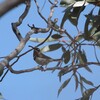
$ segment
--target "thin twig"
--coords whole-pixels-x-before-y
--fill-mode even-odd
[[[37,0],[34,0],[35,3],[37,8],[37,11],[41,18],[47,23],[48,23],[48,22],[45,17],[41,14],[39,4],[38,6]]]
[[[95,57],[98,63],[99,62],[100,62],[98,58],[96,53],[96,49],[94,45],[94,51]]]
[[[51,35],[53,30],[51,29],[50,33],[49,34],[45,40],[36,46],[34,47],[38,47],[46,42]]]
[[[30,2],[32,1],[29,0],[27,0],[25,1],[26,7],[23,13],[19,18],[17,22],[13,23],[12,24],[12,29],[19,41],[21,41],[22,37],[23,38],[20,32],[17,27],[22,24],[22,23],[24,19],[27,15],[29,11],[30,7]]]

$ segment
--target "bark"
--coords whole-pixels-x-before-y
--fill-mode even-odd
[[[5,0],[4,2],[0,3],[0,18],[12,9],[25,2],[25,0]]]

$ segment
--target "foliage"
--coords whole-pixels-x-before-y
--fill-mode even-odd
[[[27,33],[25,37],[23,37],[18,28],[22,23],[24,19],[28,13],[30,9],[30,5],[31,1],[30,0],[26,0],[25,2],[26,8],[25,10],[19,18],[17,22],[12,22],[12,29],[17,38],[19,42],[19,44],[14,51],[10,54],[3,58],[5,59],[0,62],[0,70],[1,82],[6,74],[7,76],[7,72],[10,71],[13,73],[18,74],[26,72],[29,72],[37,70],[46,71],[50,70],[51,71],[59,70],[58,75],[60,82],[62,78],[62,76],[69,74],[67,73],[72,73],[71,77],[70,77],[64,81],[58,91],[58,96],[65,87],[69,84],[70,84],[71,79],[74,78],[75,82],[75,92],[79,87],[80,84],[80,88],[82,95],[82,97],[76,100],[89,100],[90,98],[93,94],[99,87],[99,85],[95,86],[93,82],[92,82],[82,75],[79,71],[79,69],[83,68],[84,69],[91,73],[93,72],[90,65],[99,65],[100,67],[100,64],[96,51],[100,45],[100,7],[97,14],[95,16],[94,13],[95,9],[100,6],[100,1],[98,0],[62,0],[59,2],[59,0],[54,0],[54,3],[49,0],[48,1],[51,5],[50,14],[48,18],[46,19],[42,14],[40,11],[40,8],[38,4],[37,0],[34,0],[35,3],[37,8],[37,11],[39,15],[44,21],[47,25],[47,27],[45,28],[37,27],[33,24],[32,26],[28,25],[30,27],[30,31],[28,32]],[[28,41],[35,42],[39,44],[33,47],[36,48],[40,48],[40,49],[42,53],[49,52],[58,51],[62,53],[60,57],[61,60],[57,62],[57,66],[51,67],[45,67],[47,68],[37,66],[30,69],[16,70],[15,70],[11,67],[13,66],[19,61],[22,56],[28,54],[31,50],[35,51],[32,48],[25,52],[26,53],[18,54],[23,50],[26,45]],[[94,8],[89,8],[92,10],[85,15],[83,15],[85,18],[84,32],[80,32],[78,26],[80,17],[88,5],[94,5]],[[53,19],[53,17],[54,9],[58,7],[59,3],[60,5],[61,7],[65,7],[65,10],[63,11],[64,15],[60,24],[60,26],[57,22],[59,21],[59,17]],[[94,55],[96,59],[96,61],[89,61],[87,52],[86,51],[84,46],[89,46],[94,47]],[[77,29],[78,33],[75,37],[70,33],[67,32],[65,26],[66,26],[68,21]],[[49,33],[49,35],[45,38],[40,38],[42,37],[36,38],[32,38],[31,34],[37,34],[39,33],[44,34]],[[84,83],[94,88],[87,89],[84,84]],[[15,58],[17,58],[18,59],[11,64],[9,62]]]

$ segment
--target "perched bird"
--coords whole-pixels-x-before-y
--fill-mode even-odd
[[[43,66],[46,65],[51,62],[56,61],[61,61],[61,59],[54,59],[45,55],[42,53],[41,52],[39,48],[35,48],[31,46],[30,47],[34,49],[33,58],[36,62],[38,64]]]

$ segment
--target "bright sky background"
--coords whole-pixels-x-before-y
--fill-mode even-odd
[[[74,89],[75,90],[74,86],[75,84],[74,79],[72,79],[70,84],[63,90],[58,98],[57,97],[57,92],[62,83],[70,76],[70,74],[66,75],[62,78],[62,82],[59,82],[59,78],[57,77],[58,71],[53,72],[55,73],[49,72],[34,71],[34,72],[27,73],[21,74],[13,74],[9,72],[2,82],[0,84],[0,92],[2,93],[6,100],[75,100],[75,98],[77,98],[81,96],[80,92],[79,94],[79,90],[75,93]],[[5,56],[12,52],[15,49],[19,42],[16,37],[12,30],[11,25],[12,22],[16,22],[19,16],[20,15],[21,15],[24,10],[25,6],[23,5],[16,7],[15,9],[11,11],[1,18],[0,19],[0,47],[0,57]],[[26,25],[28,24],[32,25],[33,23],[37,26],[40,26],[45,27],[45,25],[38,15],[35,9],[36,5],[35,7],[33,0],[32,2],[32,6],[30,11],[28,15],[25,19],[23,23],[19,28],[21,32],[23,35],[23,36],[31,29]],[[29,54],[21,58],[20,60],[13,68],[17,69],[21,69],[35,66],[37,65],[32,59],[32,52],[29,53]],[[95,85],[98,85],[100,82],[100,78],[98,78],[99,75],[100,77],[100,68],[98,67],[94,68],[93,66],[93,74],[89,73],[86,71],[81,69],[80,72],[89,79],[94,81]],[[58,12],[56,8],[56,14],[55,12],[54,17],[58,17],[59,19],[59,23],[63,14],[62,11],[64,10],[60,9]],[[68,26],[66,26],[69,32],[74,35],[76,31],[75,27],[73,26],[70,27],[70,25],[68,22]],[[93,96],[93,99],[91,100],[99,100],[100,98],[100,89],[98,89]],[[48,9],[49,7],[50,5],[46,3],[47,6],[44,7],[43,11],[42,11],[45,16],[48,17],[49,12]],[[39,4],[43,5],[44,1],[43,3],[44,0],[38,0],[39,2]],[[93,59],[91,56],[91,51],[92,50],[88,49],[89,55],[91,59]],[[79,27],[80,27],[81,31],[83,31],[83,30],[82,22]],[[59,56],[59,53],[57,53],[53,55]],[[26,47],[24,51],[30,49]],[[27,44],[29,44],[33,45],[34,44],[30,42]],[[83,19],[81,19],[79,20],[83,22]],[[34,37],[38,36],[36,35],[32,36]]]

